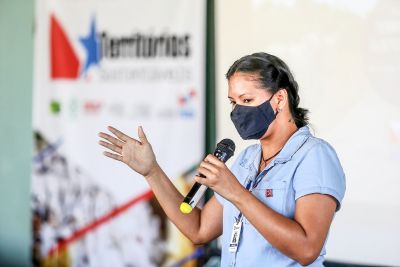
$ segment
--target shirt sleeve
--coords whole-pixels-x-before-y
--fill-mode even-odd
[[[214,192],[214,195],[219,203],[222,205],[224,205],[224,203],[225,199],[220,195],[218,193]]]
[[[336,211],[340,210],[341,203],[343,199],[346,188],[345,181],[345,175],[339,160],[335,151],[327,142],[321,140],[321,141],[311,147],[297,168],[296,172],[293,179],[293,185],[295,193],[295,199],[297,199],[308,194],[317,193],[329,195],[335,198],[337,203]]]

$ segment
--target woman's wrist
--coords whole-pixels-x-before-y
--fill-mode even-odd
[[[233,191],[231,195],[230,199],[228,199],[229,201],[237,207],[241,205],[243,202],[248,192],[240,183]]]
[[[156,176],[157,176],[157,175],[161,170],[161,169],[158,163],[156,162],[155,162],[147,174],[143,175],[146,180],[148,180]]]

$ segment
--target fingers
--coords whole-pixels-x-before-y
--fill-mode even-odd
[[[198,183],[202,184],[208,187],[211,187],[209,183],[209,180],[203,177],[196,175],[194,178],[194,180]]]
[[[225,164],[215,156],[211,154],[208,154],[206,158],[203,160],[206,162],[208,162],[212,164],[213,165],[220,167],[224,166]]]
[[[139,125],[138,130],[138,134],[139,138],[142,143],[148,143],[148,141],[146,136],[141,125],[140,127]]]
[[[119,154],[122,154],[122,148],[118,146],[114,145],[104,141],[100,140],[99,143],[101,145],[104,147],[105,147]]]
[[[110,126],[107,128],[116,136],[123,141],[126,142],[130,139],[131,139],[131,138],[120,131]]]
[[[122,161],[122,156],[112,153],[106,151],[102,153],[104,154],[104,155],[110,158],[120,161]]]
[[[199,169],[198,167],[198,172],[203,175],[207,177],[212,179],[220,174],[221,168],[223,166],[225,166],[225,164],[223,163],[217,158],[213,155],[209,154],[200,164]]]
[[[200,164],[200,167],[202,167],[212,172],[213,173],[217,173],[218,171],[218,170],[215,166],[208,162],[204,161],[203,160]]]
[[[216,157],[214,155],[210,154],[200,163],[200,165],[198,169],[197,168],[199,175],[195,175],[195,180],[199,183],[203,184],[209,187],[210,187],[214,186],[220,175],[222,175],[222,168],[226,167],[226,165]],[[206,177],[201,177],[201,175],[203,175]]]
[[[198,172],[208,178],[210,178],[214,176],[215,174],[209,170],[205,168],[201,167],[199,167],[198,170]]]
[[[124,142],[118,139],[113,137],[110,135],[106,133],[101,132],[97,135],[100,137],[107,140],[108,141],[113,144],[117,146],[122,147],[124,144]]]

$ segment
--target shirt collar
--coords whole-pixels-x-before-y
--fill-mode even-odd
[[[280,152],[276,157],[269,165],[277,163],[284,163],[290,160],[292,157],[300,148],[311,135],[310,131],[308,126],[303,126],[296,131],[289,139],[284,146]],[[262,148],[259,142],[256,147],[246,163],[245,162],[246,167],[250,167],[251,164],[257,171],[260,162],[261,152]]]

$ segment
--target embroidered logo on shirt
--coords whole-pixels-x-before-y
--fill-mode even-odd
[[[265,197],[273,197],[273,189],[266,189],[265,195],[267,196]]]

